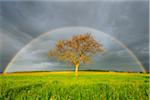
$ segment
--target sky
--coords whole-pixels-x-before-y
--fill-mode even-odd
[[[26,45],[31,41],[46,32],[56,29],[64,27],[68,27],[73,26],[73,27],[80,26],[93,28],[99,30],[108,34],[116,38],[124,44],[131,50],[144,66],[148,71],[149,63],[149,47],[148,49],[149,43],[149,10],[148,6],[149,6],[148,0],[140,1],[126,1],[113,0],[109,1],[98,1],[88,2],[90,1],[84,2],[76,1],[72,2],[66,1],[67,2],[60,1],[62,2],[56,1],[16,1],[0,1],[0,39],[1,44],[0,49],[0,55],[1,59],[0,66],[1,73],[14,56]],[[58,36],[61,37],[61,35]]]

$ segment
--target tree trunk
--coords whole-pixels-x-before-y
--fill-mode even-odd
[[[75,67],[75,74],[77,80],[78,78],[78,70],[79,64],[76,64]]]

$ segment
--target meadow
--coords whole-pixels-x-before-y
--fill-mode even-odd
[[[0,100],[149,100],[150,95],[149,82],[149,74],[140,73],[136,73],[114,72],[102,72],[80,71],[78,81],[75,77],[74,72],[41,72],[21,73],[1,74],[0,77]]]

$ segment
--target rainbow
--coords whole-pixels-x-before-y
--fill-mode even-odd
[[[36,41],[40,38],[46,34],[51,33],[52,33],[57,30],[65,29],[70,28],[83,28],[89,30],[89,29],[92,30],[99,32],[101,31],[92,28],[86,27],[63,27],[65,28],[60,28],[49,31],[45,33],[44,33],[38,37],[34,39],[25,46],[22,48],[21,49],[13,58],[8,64],[6,68],[4,69],[3,73],[7,73],[7,70],[10,65],[14,62],[19,54],[21,54],[22,50],[23,52],[25,48],[30,47],[32,43]],[[130,49],[124,44],[114,37],[106,33],[102,32],[102,33],[110,38],[116,42],[124,48],[125,48],[130,55],[137,63],[140,67],[142,71],[142,72],[146,72],[146,71],[142,64]]]

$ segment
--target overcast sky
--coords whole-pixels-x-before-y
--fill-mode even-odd
[[[0,71],[3,71],[6,66],[17,52],[23,47],[27,44],[33,39],[44,33],[57,28],[72,26],[79,26],[90,27],[101,31],[111,35],[115,37],[133,51],[134,55],[135,54],[145,67],[148,71],[149,62],[149,58],[148,54],[149,50],[148,45],[149,47],[149,7],[148,0],[138,1],[118,1],[113,0],[111,1],[107,1],[85,2],[81,2],[77,1],[73,2],[61,2],[41,1],[35,2],[37,1],[16,2],[18,1],[9,2],[11,1],[0,1],[0,33],[1,41],[0,52],[1,62]]]

